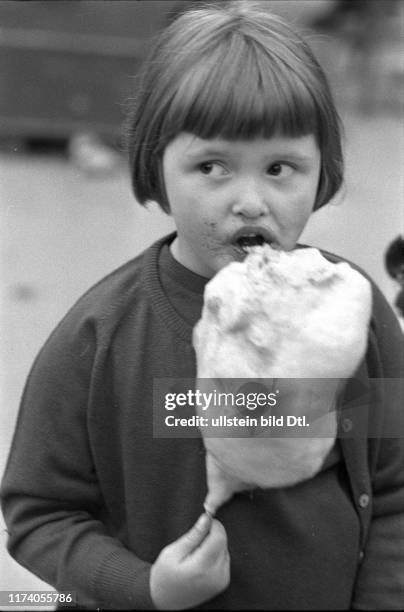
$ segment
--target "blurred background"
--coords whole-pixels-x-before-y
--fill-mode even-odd
[[[1,286],[1,368],[0,475],[4,469],[23,386],[33,359],[49,333],[71,305],[88,287],[173,228],[172,220],[153,205],[145,209],[134,202],[123,149],[122,126],[128,101],[133,93],[136,73],[154,34],[177,14],[198,2],[145,0],[98,2],[77,0],[69,1],[0,2],[0,126]],[[401,0],[294,0],[266,1],[260,4],[292,21],[307,37],[327,71],[345,127],[346,181],[344,196],[313,215],[301,241],[338,253],[357,263],[374,278],[397,313],[398,278],[386,269],[385,258],[387,247],[403,233],[403,79],[404,73],[403,4]],[[6,552],[5,524],[0,516],[0,590],[51,589],[14,562]]]

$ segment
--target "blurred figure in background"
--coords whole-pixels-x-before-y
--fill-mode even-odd
[[[69,158],[71,162],[88,176],[100,176],[112,174],[122,166],[123,157],[119,152],[103,139],[101,135],[91,131],[81,131],[71,135],[68,141],[67,149]]]
[[[311,24],[314,29],[333,35],[343,43],[339,50],[344,49],[344,57],[340,59],[340,67],[354,96],[357,110],[363,113],[373,113],[381,109],[395,111],[402,108],[402,80],[404,72],[402,57],[402,35],[403,3],[396,0],[338,0],[330,11],[314,19]]]
[[[400,290],[396,298],[394,303],[401,327],[404,333],[404,240],[401,236],[397,236],[389,245],[385,253],[385,266],[389,276],[399,284]]]

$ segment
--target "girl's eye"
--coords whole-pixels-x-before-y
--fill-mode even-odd
[[[199,165],[199,169],[202,174],[207,175],[218,176],[226,174],[226,170],[225,169],[222,165],[217,162],[204,162]]]
[[[273,176],[281,176],[284,178],[290,176],[293,171],[293,170],[292,166],[286,163],[282,162],[277,162],[273,164],[268,168],[268,174],[272,175]]]

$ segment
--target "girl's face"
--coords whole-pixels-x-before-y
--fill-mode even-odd
[[[222,139],[202,139],[183,131],[166,147],[163,158],[163,173],[168,200],[177,230],[177,237],[172,246],[173,255],[182,264],[199,275],[210,278],[224,266],[233,261],[240,261],[245,259],[247,246],[265,241],[286,250],[293,249],[308,220],[314,206],[319,179],[321,156],[314,136],[261,138],[247,141],[229,141]]]

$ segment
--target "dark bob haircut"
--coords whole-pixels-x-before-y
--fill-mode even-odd
[[[277,135],[296,137],[313,134],[319,147],[322,159],[319,186],[314,209],[318,209],[329,201],[341,187],[343,176],[343,160],[339,119],[326,77],[307,43],[280,18],[253,3],[237,0],[184,12],[160,33],[139,76],[133,110],[128,120],[127,142],[134,193],[138,202],[144,204],[151,200],[157,201],[165,212],[171,211],[165,193],[162,169],[162,159],[165,148],[180,132],[189,132],[202,139],[221,138],[229,140],[244,140]]]

